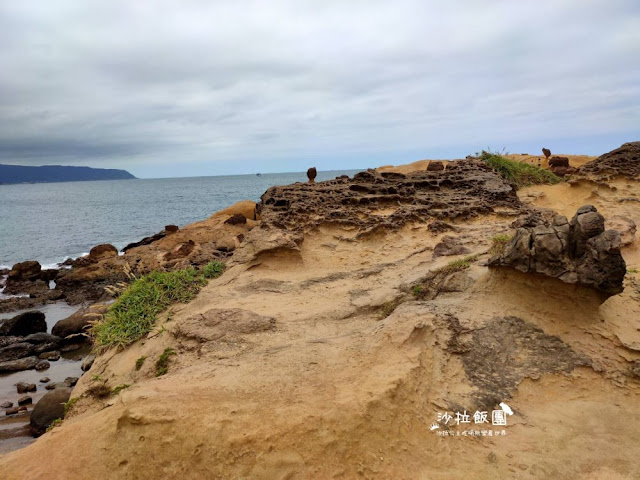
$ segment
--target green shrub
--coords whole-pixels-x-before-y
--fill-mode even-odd
[[[138,358],[135,363],[135,368],[136,370],[140,370],[142,367],[147,357],[146,356],[142,356]]]
[[[200,271],[190,268],[169,272],[156,271],[135,280],[130,286],[125,289],[116,301],[109,309],[103,319],[95,323],[91,331],[97,347],[124,346],[131,344],[150,332],[156,324],[157,315],[174,303],[185,303],[193,299],[210,278],[214,278],[222,273],[223,265],[218,262],[211,262]]]
[[[489,252],[492,256],[493,255],[501,254],[504,250],[507,245],[511,240],[513,236],[506,234],[501,234],[493,237],[491,246]]]
[[[516,188],[539,184],[555,184],[560,182],[560,178],[548,170],[527,163],[511,160],[501,155],[489,152],[483,150],[479,157],[508,181],[516,186]]]
[[[168,369],[169,361],[170,356],[176,355],[176,352],[170,348],[166,348],[164,352],[160,356],[156,362],[156,376],[158,377],[163,375],[167,373]]]
[[[58,418],[54,420],[53,420],[49,426],[47,427],[46,432],[48,432],[56,427],[60,426],[62,423],[62,419]]]

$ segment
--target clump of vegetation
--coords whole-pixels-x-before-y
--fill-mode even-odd
[[[141,369],[147,357],[148,356],[142,356],[138,358],[135,363],[135,368],[138,372]]]
[[[60,426],[62,423],[62,419],[60,418],[56,418],[58,419],[53,420],[49,426],[47,427],[46,432],[48,432],[56,427]]]
[[[507,245],[511,240],[512,236],[505,234],[501,234],[493,237],[491,246],[489,252],[492,255],[497,255],[502,253]]]
[[[626,273],[635,274],[639,273],[638,269],[634,268],[628,268]]]
[[[96,385],[89,388],[85,392],[87,396],[91,396],[99,399],[103,399],[111,396],[112,392],[111,388],[104,384]]]
[[[158,377],[163,375],[167,373],[169,364],[169,358],[177,353],[171,348],[166,348],[160,356],[156,362],[156,376]]]
[[[66,417],[67,415],[75,405],[81,397],[73,397],[75,398],[71,398],[66,402],[64,404],[64,416]]]
[[[446,265],[436,270],[437,273],[443,273],[447,274],[452,273],[458,271],[464,270],[470,267],[472,263],[476,261],[479,255],[471,255],[450,262]]]
[[[156,271],[135,280],[122,292],[103,318],[93,324],[92,333],[96,346],[104,348],[115,346],[126,346],[136,341],[151,331],[156,323],[157,315],[175,303],[185,303],[193,299],[203,286],[207,283],[207,279],[214,278],[222,273],[224,266],[218,262],[211,262],[200,271],[192,267],[186,269],[169,272]]]
[[[122,384],[115,387],[111,390],[111,394],[113,395],[117,395],[118,394],[123,390],[130,387],[130,384]]]
[[[488,152],[483,150],[479,157],[508,181],[519,188],[531,185],[544,184],[554,184],[559,183],[561,179],[550,171],[527,163],[511,160],[499,154]]]
[[[450,262],[446,265],[434,270],[430,271],[426,277],[422,280],[420,284],[413,286],[412,291],[414,296],[420,300],[433,300],[439,293],[444,281],[453,273],[467,269],[478,259],[479,255],[471,255]]]

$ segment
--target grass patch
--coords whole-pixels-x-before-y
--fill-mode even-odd
[[[62,423],[62,419],[60,418],[56,418],[58,419],[53,420],[49,426],[47,427],[46,432],[48,432],[56,427],[60,426]]]
[[[448,264],[436,270],[437,273],[443,273],[447,274],[452,273],[458,271],[464,270],[470,267],[472,263],[476,261],[479,255],[471,255],[466,257],[449,262]]]
[[[638,269],[634,268],[628,268],[626,273],[635,274],[639,273]]]
[[[65,402],[64,405],[64,416],[66,417],[67,415],[75,405],[81,397],[76,397],[74,398],[70,398],[69,401]]]
[[[512,236],[507,234],[501,234],[493,237],[491,241],[491,246],[489,252],[492,255],[497,255],[502,253],[507,245],[512,239]]]
[[[128,384],[122,384],[115,387],[111,390],[111,394],[113,395],[117,395],[118,394],[123,390],[130,387],[130,385]]]
[[[135,363],[135,368],[138,372],[141,369],[147,357],[148,356],[142,356],[138,358]]]
[[[413,294],[415,297],[419,297],[422,293],[424,289],[425,288],[421,285],[415,285],[412,290]]]
[[[156,376],[158,377],[163,375],[167,373],[169,364],[169,358],[177,353],[171,348],[166,348],[164,352],[160,356],[156,362]]]
[[[483,150],[479,157],[508,181],[519,188],[531,185],[544,184],[554,184],[558,183],[562,180],[550,171],[527,163],[515,161],[495,153],[488,152]]]
[[[192,267],[186,269],[169,272],[156,271],[135,280],[125,289],[103,318],[93,324],[92,333],[96,346],[104,348],[115,346],[126,346],[138,340],[151,331],[156,323],[157,315],[173,304],[180,303],[185,303],[193,299],[210,278],[214,278],[222,273],[224,265],[218,262],[211,262],[199,271]]]
[[[108,398],[112,393],[112,389],[104,384],[99,385],[95,385],[86,390],[86,395],[100,399]]]

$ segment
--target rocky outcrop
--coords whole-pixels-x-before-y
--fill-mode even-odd
[[[94,261],[98,261],[101,259],[116,256],[118,255],[118,251],[116,247],[110,244],[101,244],[94,247],[90,250],[89,256],[89,260]]]
[[[29,369],[34,368],[39,361],[38,357],[34,356],[29,356],[21,359],[8,361],[4,362],[0,362],[0,373],[6,373],[25,370]]]
[[[308,182],[309,184],[313,184],[315,183],[315,179],[317,175],[317,171],[315,167],[312,167],[307,170],[307,174]]]
[[[580,208],[570,222],[563,215],[557,215],[550,219],[544,218],[539,214],[532,214],[520,223],[514,236],[503,252],[495,256],[489,261],[489,265],[495,267],[511,267],[527,273],[538,273],[557,278],[564,282],[593,288],[608,296],[622,292],[626,266],[620,251],[620,235],[614,230],[605,230],[605,218],[590,204]]]
[[[443,162],[439,161],[430,161],[427,166],[427,171],[441,171],[445,170],[445,166]]]
[[[551,153],[551,151],[550,150],[546,148],[542,148],[542,151],[545,157],[548,158],[550,157]]]
[[[10,319],[5,319],[1,325],[0,323],[0,335],[7,336],[26,336],[35,333],[42,332],[46,332],[47,327],[44,313],[37,311],[29,311],[16,316]]]
[[[440,171],[421,171],[408,174],[370,170],[358,173],[352,178],[345,176],[311,185],[301,183],[285,186],[272,187],[263,195],[257,209],[261,216],[263,226],[301,231],[326,223],[356,226],[365,231],[380,228],[395,230],[410,222],[440,219],[468,218],[492,212],[496,209],[519,209],[521,205],[513,187],[483,162],[475,159],[448,162],[447,169]],[[379,211],[393,206],[393,213],[380,216]]]
[[[85,333],[90,321],[100,314],[105,313],[108,307],[103,304],[99,304],[86,308],[82,308],[70,316],[57,322],[52,329],[52,334],[62,338],[72,335]]]
[[[5,288],[3,293],[13,295],[19,294],[40,295],[44,294],[49,291],[48,281],[52,276],[50,271],[42,271],[41,266],[37,261],[26,261],[15,264],[10,271],[7,278]]]
[[[605,181],[617,177],[624,177],[637,180],[640,180],[640,141],[624,143],[622,146],[610,152],[603,155],[581,167],[578,176],[582,178],[588,178],[601,181]]]
[[[69,400],[71,393],[71,388],[56,388],[42,397],[37,403],[31,413],[30,420],[31,431],[34,436],[38,436],[44,433],[54,420],[64,418],[64,404]]]

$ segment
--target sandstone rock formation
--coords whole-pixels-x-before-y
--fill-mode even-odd
[[[637,180],[640,180],[640,141],[624,143],[622,146],[597,158],[581,167],[579,175],[581,177],[604,181],[617,177],[624,177]]]
[[[363,232],[379,228],[394,230],[400,228],[408,222],[440,219],[469,218],[500,209],[518,209],[522,206],[512,186],[480,160],[468,159],[451,162],[444,171],[423,171],[406,174],[370,170],[357,173],[353,178],[341,177],[313,185],[299,184],[272,187],[266,191],[257,207],[262,219],[262,225],[296,231],[303,231],[323,223],[358,226]],[[379,215],[379,211],[387,208],[394,210],[388,215]]]
[[[118,255],[118,251],[116,247],[110,244],[102,244],[95,246],[90,250],[88,258],[92,261],[98,261],[104,258],[112,257]]]
[[[542,151],[544,155],[548,160],[549,156],[550,158],[551,152],[550,150],[546,148],[542,148]]]
[[[591,204],[580,208],[570,222],[561,214],[547,220],[538,214],[532,214],[519,226],[513,238],[504,251],[490,260],[488,265],[511,267],[526,273],[538,273],[557,278],[567,283],[576,284],[596,289],[608,297],[622,292],[626,266],[620,251],[621,242],[619,233],[614,230],[605,230],[604,218]]]

